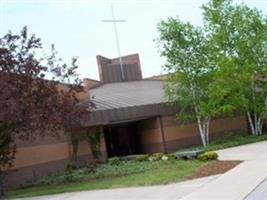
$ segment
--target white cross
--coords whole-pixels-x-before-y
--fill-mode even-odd
[[[115,36],[117,48],[118,53],[119,57],[120,67],[122,79],[123,80],[125,79],[123,65],[120,51],[120,47],[118,33],[116,23],[119,22],[126,22],[126,20],[116,20],[114,12],[113,5],[111,5],[111,7],[112,19],[110,20],[102,20],[102,22],[112,22],[114,27]]]

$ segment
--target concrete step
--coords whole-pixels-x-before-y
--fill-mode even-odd
[[[213,181],[207,184],[188,195],[179,200],[242,200],[260,184],[262,183],[267,176],[267,160],[254,160],[252,161],[246,161],[242,163],[236,167],[222,175]]]

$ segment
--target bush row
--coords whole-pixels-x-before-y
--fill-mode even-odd
[[[168,154],[160,153],[155,153],[150,155],[148,154],[144,154],[135,156],[133,160],[138,162],[151,161],[158,161],[162,160],[164,161],[171,160],[175,160],[176,158],[175,154],[173,153]],[[197,156],[196,158],[201,161],[206,161],[215,160],[218,158],[218,154],[216,152],[212,151],[207,151],[209,152],[205,152]],[[113,165],[119,165],[121,161],[121,158],[117,157],[113,157],[108,159],[108,164]]]

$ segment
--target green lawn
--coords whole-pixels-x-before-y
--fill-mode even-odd
[[[115,188],[133,186],[139,186],[161,184],[167,184],[167,183],[180,181],[184,179],[188,176],[193,175],[199,168],[207,163],[194,160],[182,161],[184,160],[175,160],[171,161],[156,161],[152,162],[148,161],[144,162],[123,162],[118,166],[110,166],[107,164],[100,166],[94,174],[87,174],[83,171],[78,171],[74,178],[75,182],[69,183],[64,183],[60,177],[64,174],[60,174],[57,176],[52,176],[43,181],[40,186],[34,186],[21,189],[13,190],[7,193],[7,198],[17,198],[60,193],[67,192],[87,190],[102,189]]]

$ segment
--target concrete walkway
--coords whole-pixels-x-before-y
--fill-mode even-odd
[[[264,142],[260,142],[249,144],[236,147],[229,148],[217,151],[220,160],[242,160],[246,161],[251,160],[267,160],[267,141],[262,141]]]
[[[215,175],[217,176],[213,176],[182,182],[173,184],[157,186],[141,187],[137,187],[114,189],[101,190],[89,191],[77,192],[67,193],[55,195],[44,196],[29,198],[24,198],[20,200],[86,200],[90,199],[91,200],[121,200],[125,199],[130,200],[175,200],[189,194],[193,191],[212,181],[220,175]]]
[[[204,186],[187,196],[181,199],[184,200],[242,200],[262,182],[267,176],[267,161],[258,161],[248,161],[244,162],[235,168],[224,174],[217,179]]]
[[[267,198],[267,179],[265,179],[261,184],[246,197],[245,200],[257,200],[262,199],[266,200]]]
[[[250,199],[265,200],[267,189],[265,181],[267,177],[267,141],[235,147],[217,151],[221,160],[244,160],[244,162],[233,169],[224,174],[217,179],[207,184],[188,195],[184,196],[181,200],[237,200]]]

